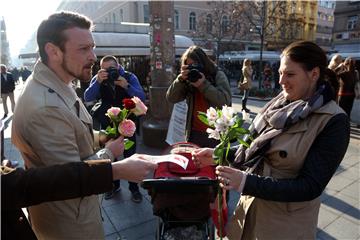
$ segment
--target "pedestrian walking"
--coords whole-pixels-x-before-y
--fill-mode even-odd
[[[2,64],[1,65],[1,96],[3,104],[4,114],[3,118],[6,118],[9,112],[7,102],[8,97],[10,99],[11,107],[12,112],[14,112],[15,106],[14,92],[15,88],[15,80],[10,72],[7,71],[7,69],[6,65]]]

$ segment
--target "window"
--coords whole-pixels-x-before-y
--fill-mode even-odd
[[[124,21],[123,16],[123,9],[120,9],[120,22],[123,22]]]
[[[212,27],[213,23],[212,22],[212,18],[211,14],[208,14],[206,17],[206,29],[207,33],[211,33],[212,31]]]
[[[144,18],[144,23],[149,23],[149,5],[145,4],[144,6],[143,4]]]
[[[192,30],[196,30],[196,14],[193,12],[191,12],[189,16],[189,29]]]
[[[227,16],[223,16],[222,19],[222,30],[224,33],[228,32],[229,28],[228,30],[229,26],[229,21]]]
[[[291,4],[290,8],[291,6],[291,12],[292,14],[296,13],[296,2],[294,1],[292,1]]]
[[[113,23],[116,23],[116,14],[114,12],[112,15]]]
[[[175,29],[179,29],[179,13],[176,9],[174,12],[174,27]]]
[[[356,28],[356,25],[358,20],[358,16],[356,15],[352,16],[349,16],[348,19],[347,29],[350,30],[352,30]]]

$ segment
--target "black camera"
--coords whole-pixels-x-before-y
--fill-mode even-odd
[[[198,64],[189,64],[187,68],[189,71],[187,77],[188,75],[188,81],[193,83],[199,80],[199,79],[203,76],[199,73],[203,71],[203,69],[202,65]]]
[[[108,74],[107,82],[111,84],[115,82],[114,81],[118,80],[119,76],[119,73],[117,68],[115,67],[110,67],[106,70]]]

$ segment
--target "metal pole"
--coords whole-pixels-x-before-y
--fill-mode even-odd
[[[264,32],[266,12],[266,1],[263,1],[262,3],[262,7],[261,11],[262,15],[260,19],[261,19],[260,34],[260,51],[259,68],[260,75],[259,82],[259,89],[263,88],[262,87],[263,77],[263,54],[264,36]]]

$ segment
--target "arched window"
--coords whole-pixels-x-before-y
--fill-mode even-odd
[[[206,29],[207,33],[211,33],[212,31],[212,25],[213,27],[212,19],[212,15],[210,14],[209,13],[206,17]]]
[[[174,27],[175,29],[179,29],[179,13],[176,9],[174,12]]]
[[[229,24],[229,20],[227,16],[223,16],[222,19],[222,30],[223,32],[227,32],[228,30]]]
[[[196,14],[193,12],[191,12],[189,16],[189,29],[192,30],[196,30]]]

